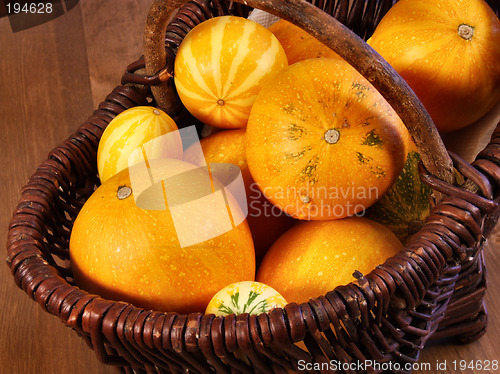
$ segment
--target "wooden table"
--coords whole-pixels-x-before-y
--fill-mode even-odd
[[[0,241],[5,244],[9,220],[20,196],[20,189],[53,147],[70,135],[92,112],[94,108],[119,82],[125,66],[141,55],[144,19],[150,0],[82,0],[72,9],[58,18],[37,27],[13,33],[6,17],[0,18],[0,111],[1,127],[0,146],[2,158],[0,193],[2,200],[0,207]],[[9,374],[114,373],[116,369],[100,364],[94,354],[79,337],[56,318],[45,312],[22,291],[16,287],[6,264],[0,266],[0,372]],[[500,236],[496,233],[486,248],[489,282],[486,304],[489,310],[489,330],[480,340],[467,345],[450,344],[426,347],[420,361],[430,363],[433,370],[416,372],[443,373],[482,373],[480,370],[452,370],[452,360],[500,360],[500,299],[497,294],[500,289]],[[498,106],[488,119],[498,121],[500,110]],[[442,364],[446,360],[447,370],[436,369],[437,360]],[[463,150],[460,146],[454,145],[455,150]]]

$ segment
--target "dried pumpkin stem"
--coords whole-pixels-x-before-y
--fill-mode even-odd
[[[466,40],[471,40],[474,34],[475,29],[476,28],[472,26],[467,24],[460,24],[458,28],[458,32],[459,36]]]
[[[120,200],[126,199],[128,197],[132,194],[132,190],[130,187],[123,185],[124,186],[119,186],[117,192],[117,198]]]
[[[237,0],[237,2],[260,9],[292,22],[328,46],[348,62],[378,90],[395,110],[407,127],[417,147],[420,151],[422,160],[428,171],[448,183],[454,183],[453,165],[441,138],[428,113],[413,91],[392,67],[375,51],[359,37],[335,19],[315,6],[303,0]],[[153,0],[146,24],[144,51],[147,73],[153,74],[162,69],[165,63],[164,37],[168,22],[175,10],[185,4],[189,0]],[[153,93],[160,107],[167,108],[172,105],[169,101],[173,94],[173,87],[163,87],[159,89],[154,89]]]
[[[338,130],[334,129],[330,129],[325,132],[324,137],[325,141],[330,144],[334,144],[337,143],[340,138],[340,133]]]

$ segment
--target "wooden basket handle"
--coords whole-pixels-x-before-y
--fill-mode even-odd
[[[238,2],[270,13],[295,24],[322,42],[337,53],[350,64],[374,86],[385,98],[404,122],[421,154],[422,161],[428,171],[440,179],[450,184],[454,183],[453,163],[430,116],[413,91],[395,70],[372,48],[363,40],[337,20],[313,5],[303,0],[235,0]],[[177,10],[190,0],[153,0],[146,22],[144,38],[144,52],[146,71],[147,75],[154,75],[166,66],[165,35],[168,23]],[[176,105],[175,93],[172,79],[166,79],[161,85],[152,88],[158,106],[171,113]]]

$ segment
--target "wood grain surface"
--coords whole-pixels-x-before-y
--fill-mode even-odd
[[[117,85],[126,66],[142,54],[142,34],[145,16],[151,0],[81,0],[75,7],[60,17],[37,27],[13,33],[7,17],[0,18],[0,147],[2,158],[0,170],[0,241],[6,244],[8,223],[20,196],[20,190],[51,149],[70,135],[92,112],[95,106]],[[79,337],[56,318],[45,312],[21,290],[17,288],[5,262],[0,268],[0,373],[21,374],[98,373],[115,373],[117,369],[101,364],[93,352]],[[464,346],[450,342],[430,345],[424,349],[420,362],[430,364],[431,370],[415,370],[414,373],[491,373],[500,372],[468,369],[454,370],[453,361],[500,360],[500,255],[500,234],[495,233],[485,248],[489,282],[486,303],[489,313],[489,325],[487,333],[479,340]],[[463,137],[451,135],[450,140],[454,151],[464,151],[469,159],[480,141],[474,141],[474,147],[463,148]],[[489,115],[485,125],[500,118],[500,107]]]

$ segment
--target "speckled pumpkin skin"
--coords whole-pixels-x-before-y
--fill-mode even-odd
[[[311,298],[326,294],[337,286],[344,285],[355,280],[353,273],[357,271],[366,274],[402,249],[402,244],[393,233],[382,225],[378,223],[363,217],[349,217],[344,219],[325,221],[312,221],[302,222],[289,230],[278,239],[267,253],[258,269],[257,280],[270,286],[278,292],[290,303],[295,302],[299,303],[306,302]]]
[[[302,61],[292,65],[265,85],[259,94],[252,109],[248,124],[246,149],[248,166],[253,177],[267,198],[282,210],[296,218],[310,220],[335,219],[353,215],[370,206],[384,194],[396,179],[403,167],[407,152],[409,134],[398,116],[378,92],[357,72],[343,60],[319,58]]]
[[[295,224],[296,220],[288,216],[280,210],[272,205],[264,196],[255,183],[249,171],[245,153],[245,145],[246,129],[233,129],[220,131],[205,138],[200,141],[203,152],[203,159],[200,159],[201,154],[191,147],[186,151],[184,159],[197,165],[202,165],[205,163],[228,163],[236,165],[240,168],[245,186],[246,195],[248,206],[248,214],[246,218],[253,238],[257,263],[259,263],[265,253],[279,236]]]
[[[138,208],[132,195],[122,199],[117,198],[117,189],[122,186],[131,186],[128,168],[109,179],[98,188],[86,202],[75,221],[70,240],[70,253],[72,269],[77,285],[88,291],[109,299],[130,302],[139,307],[163,311],[180,313],[203,312],[213,295],[223,287],[234,282],[253,280],[255,272],[255,256],[251,234],[246,220],[226,233],[200,243],[182,248],[177,237],[172,217],[169,210],[149,210]],[[152,160],[151,165],[166,178],[196,168],[196,166],[179,160]],[[185,187],[184,191],[196,188],[195,184]],[[207,214],[215,214],[213,210],[207,208]],[[221,220],[214,216],[214,225]]]

